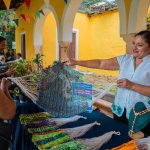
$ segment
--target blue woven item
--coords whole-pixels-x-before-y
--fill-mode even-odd
[[[39,92],[38,99],[36,102],[39,106],[52,115],[56,117],[67,117],[72,116],[76,114],[86,111],[86,110],[88,106],[87,100],[81,96],[79,99],[73,99],[72,92],[72,81],[73,83],[78,82],[83,82],[83,74],[75,70],[74,70],[69,66],[65,65],[58,61],[53,63],[53,66],[43,70],[41,74],[39,86]]]

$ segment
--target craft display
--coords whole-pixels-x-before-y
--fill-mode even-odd
[[[74,115],[83,112],[87,109],[88,105],[87,101],[88,100],[83,97],[81,97],[77,99],[73,99],[72,96],[72,82],[83,82],[82,79],[83,74],[73,69],[66,65],[64,65],[60,62],[54,62],[52,67],[48,68],[41,73],[39,85],[39,89],[38,98],[36,102],[36,104],[43,108],[43,109],[51,114],[56,117],[65,117]]]
[[[105,87],[103,83],[102,82],[103,87],[98,87],[97,91],[94,85],[94,89],[92,89],[91,83],[94,84],[96,82],[90,83],[91,80],[88,81],[88,76],[89,76],[90,79],[90,75],[88,75],[79,72],[70,68],[70,66],[65,65],[59,62],[54,62],[52,67],[49,67],[43,70],[40,75],[39,77],[39,74],[35,75],[31,75],[14,78],[10,77],[8,78],[17,84],[17,85],[26,96],[30,98],[33,102],[39,106],[47,112],[56,117],[67,117],[75,115],[85,111],[90,107],[90,113],[92,110],[92,102],[94,102],[99,99],[106,94],[108,90],[112,87],[112,84],[108,84]],[[77,89],[73,90],[74,86]],[[77,84],[81,86],[78,86],[77,88]],[[89,99],[90,101],[90,106],[89,103]]]
[[[80,118],[85,119],[87,119],[85,117],[81,116],[76,116],[68,118],[53,118],[48,114],[44,112],[40,112],[42,113],[28,114],[21,114],[20,116],[20,120],[22,124],[24,124],[29,133],[31,134],[32,138],[32,142],[37,146],[39,150],[48,149],[58,149],[58,150],[71,148],[75,150],[85,150],[98,149],[104,144],[110,140],[113,134],[118,135],[121,133],[112,131],[105,134],[101,136],[92,138],[90,139],[76,139],[82,136],[89,131],[92,127],[96,125],[100,126],[100,123],[96,122],[96,121],[92,123],[77,127],[71,128],[66,128],[62,129],[59,127],[67,123],[76,121],[80,119]]]

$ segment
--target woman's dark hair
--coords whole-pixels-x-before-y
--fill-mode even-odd
[[[139,36],[143,37],[145,41],[149,46],[150,48],[150,30],[145,30],[141,31],[139,33],[135,34],[135,38],[137,36]]]

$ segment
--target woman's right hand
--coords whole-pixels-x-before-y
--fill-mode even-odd
[[[68,58],[65,60],[60,61],[64,64],[71,66],[76,65],[76,62],[78,62],[74,59]]]

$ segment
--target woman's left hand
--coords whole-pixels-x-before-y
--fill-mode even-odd
[[[132,89],[132,87],[134,84],[134,83],[125,78],[117,80],[117,87],[121,88]]]

